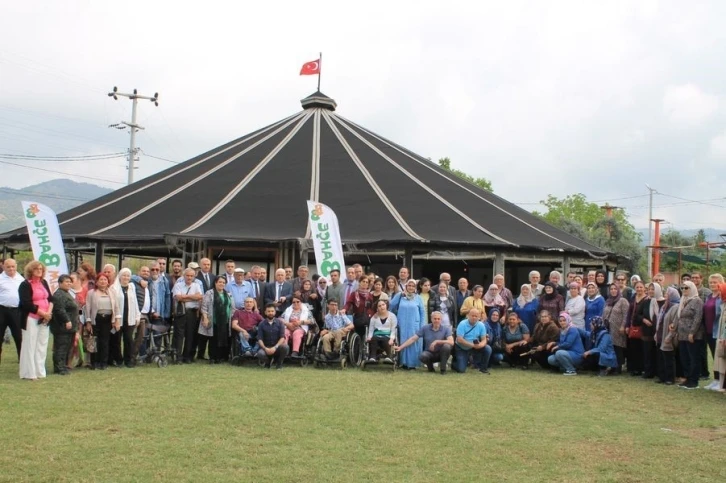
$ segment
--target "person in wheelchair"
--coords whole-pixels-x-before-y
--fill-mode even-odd
[[[251,358],[256,353],[257,331],[258,324],[264,319],[256,310],[256,300],[250,296],[244,299],[244,305],[242,309],[235,310],[231,320],[232,328],[232,333],[236,335],[243,355]]]
[[[302,303],[302,298],[298,295],[293,295],[292,300],[292,305],[285,310],[281,317],[285,326],[285,338],[289,346],[292,339],[292,353],[289,355],[294,358],[299,357],[302,347],[303,340],[311,327],[317,328],[317,325],[313,318],[313,316],[307,306]]]
[[[354,326],[352,321],[338,310],[338,302],[334,299],[328,300],[327,308],[328,312],[324,320],[324,329],[321,333],[324,354],[327,359],[334,359],[338,357],[340,352],[342,341],[349,332],[353,330]]]
[[[385,352],[386,356],[382,362],[392,364],[392,350],[395,346],[397,325],[397,319],[394,313],[388,311],[389,305],[389,300],[379,300],[377,303],[377,313],[370,319],[369,328],[366,340],[368,343],[368,363],[376,363],[378,354],[379,347]]]
[[[454,342],[451,327],[450,325],[442,325],[443,314],[438,311],[431,312],[431,323],[423,326],[412,336],[402,344],[395,348],[397,352],[402,350],[414,343],[420,338],[423,338],[423,344],[424,350],[419,355],[419,360],[427,366],[429,372],[435,372],[434,365],[435,361],[439,363],[440,372],[443,376],[446,372],[448,359],[452,352]]]

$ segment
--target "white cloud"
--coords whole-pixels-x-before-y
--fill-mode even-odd
[[[683,126],[697,126],[708,120],[716,113],[719,103],[718,97],[704,93],[697,85],[689,84],[675,86],[671,85],[666,87],[663,99],[663,111],[669,120],[675,124]]]
[[[710,153],[711,157],[718,159],[726,159],[726,130],[719,135],[713,138],[710,143]]]

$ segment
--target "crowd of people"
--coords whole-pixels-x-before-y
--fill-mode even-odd
[[[369,362],[390,362],[395,353],[401,368],[411,370],[421,367],[444,374],[450,369],[460,373],[473,369],[487,375],[494,366],[539,367],[571,376],[587,370],[604,377],[625,373],[690,390],[699,387],[699,379],[709,378],[708,355],[713,359],[713,381],[703,388],[723,392],[726,367],[726,283],[720,274],[709,275],[706,288],[701,273],[683,274],[680,284],[665,287],[663,275],[657,274],[648,282],[618,272],[610,284],[606,271],[591,271],[585,274],[551,272],[543,285],[539,272],[532,271],[516,297],[506,286],[503,274],[495,275],[490,286],[473,285],[464,277],[454,285],[450,275],[443,272],[435,283],[426,278],[412,279],[406,266],[386,278],[364,271],[360,264],[330,273],[329,279],[310,274],[307,266],[299,266],[295,277],[291,267],[279,268],[269,281],[265,269],[255,265],[246,272],[231,260],[226,261],[224,274],[214,275],[208,257],[184,266],[176,259],[167,272],[166,259],[161,258],[133,272],[107,264],[99,274],[85,262],[74,272],[60,277],[54,294],[45,280],[45,266],[37,260],[27,264],[21,276],[13,259],[4,260],[0,277],[0,334],[8,327],[19,355],[19,378],[30,380],[45,378],[49,333],[53,334],[53,373],[67,376],[76,366],[105,371],[109,366],[133,368],[144,359],[150,346],[162,344],[162,336],[172,328],[173,338],[167,341],[178,365],[206,360],[213,365],[228,361],[233,350],[280,370],[286,358],[303,358],[303,346],[310,337],[320,338],[325,358],[336,358],[348,333],[354,330],[366,340],[369,351],[363,357]]]

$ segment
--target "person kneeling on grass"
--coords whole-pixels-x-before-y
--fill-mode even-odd
[[[606,376],[615,370],[618,366],[617,358],[608,327],[602,317],[598,316],[594,316],[590,321],[591,329],[590,335],[592,348],[583,354],[584,361],[584,365],[591,367],[599,367],[599,376]]]
[[[440,372],[442,375],[446,373],[447,363],[452,351],[454,342],[452,334],[451,327],[442,325],[443,314],[438,311],[431,312],[431,323],[423,326],[412,336],[402,344],[396,348],[396,351],[400,351],[413,344],[420,338],[423,338],[423,344],[424,350],[419,356],[419,360],[427,366],[429,372],[434,372],[434,361],[439,363]]]
[[[256,303],[255,299],[251,297],[245,298],[243,308],[235,311],[232,317],[232,333],[237,335],[242,354],[249,357],[256,353],[258,348],[256,344],[257,338],[257,329],[259,324],[263,319],[261,315],[256,311]]]
[[[377,303],[377,313],[370,319],[367,337],[367,341],[369,345],[368,356],[368,362],[373,363],[377,362],[377,357],[380,344],[386,355],[383,362],[389,364],[393,362],[391,358],[391,351],[395,345],[396,330],[398,323],[396,315],[388,311],[389,305],[389,300],[379,300]]]
[[[259,323],[257,333],[259,350],[257,352],[257,358],[265,363],[265,368],[270,368],[274,359],[277,370],[281,370],[284,359],[289,352],[289,348],[285,341],[285,327],[282,321],[275,317],[276,313],[276,307],[274,303],[268,303],[265,308],[265,319]]]
[[[579,330],[572,323],[570,315],[566,312],[561,312],[559,316],[560,334],[559,342],[555,344],[551,342],[548,347],[552,354],[548,358],[548,363],[552,366],[561,369],[567,376],[577,375],[576,368],[582,361],[584,350]]]
[[[459,323],[456,333],[457,335],[456,339],[455,366],[453,369],[457,372],[462,373],[466,372],[467,367],[470,357],[475,367],[482,373],[489,374],[488,365],[492,352],[492,348],[487,343],[487,331],[484,323],[480,321],[481,312],[477,309],[473,308],[467,312],[467,319]]]
[[[354,323],[338,310],[338,302],[334,299],[330,299],[327,305],[327,313],[324,319],[324,329],[321,333],[324,354],[327,359],[335,359],[339,354],[343,338],[354,328]]]
[[[70,292],[72,281],[69,275],[61,275],[58,279],[58,290],[54,293],[52,298],[53,302],[52,317],[50,328],[54,336],[53,351],[54,374],[67,375],[71,373],[66,364],[72,345],[76,330],[80,323],[79,318],[79,308]]]

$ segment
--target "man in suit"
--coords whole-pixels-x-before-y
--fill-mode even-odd
[[[225,262],[225,271],[224,275],[226,279],[226,284],[230,284],[235,282],[235,278],[234,274],[235,274],[236,265],[234,261],[230,259]],[[242,273],[244,274],[244,270]]]
[[[307,266],[303,265],[300,265],[297,272],[298,276],[292,280],[293,288],[293,293],[297,293],[300,292],[303,283],[308,277],[309,270]]]
[[[260,280],[262,270],[260,266],[255,265],[249,269],[250,278],[244,283],[248,284],[250,296],[256,300],[256,309],[259,313],[263,313],[265,289],[266,283]]]
[[[292,288],[292,284],[286,280],[286,274],[285,269],[282,268],[275,271],[275,281],[267,284],[265,288],[265,305],[270,304],[274,304],[276,308],[276,313],[279,317],[285,309],[291,305],[292,297],[293,293]]]
[[[211,260],[208,258],[202,258],[199,263],[200,269],[195,278],[200,281],[202,285],[204,294],[213,287],[216,277],[211,271]],[[203,337],[198,334],[199,318],[196,323],[196,330],[194,336],[194,343],[192,352],[193,354],[196,348],[197,360],[206,360],[205,354],[207,349],[207,338]]]

